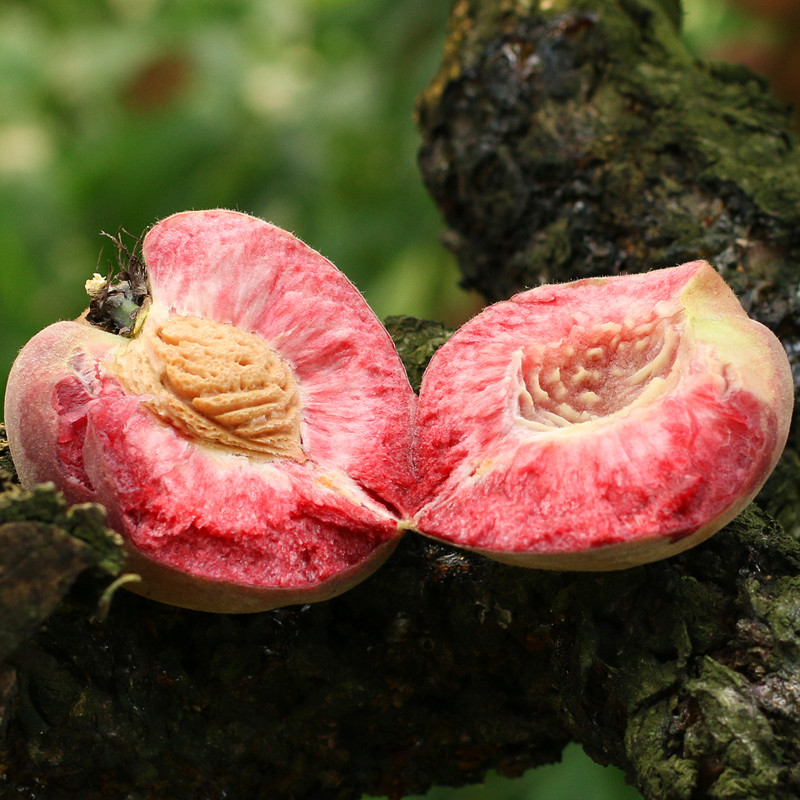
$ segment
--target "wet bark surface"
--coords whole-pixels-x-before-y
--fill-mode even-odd
[[[479,780],[490,767],[510,776],[557,759],[566,742],[579,741],[598,762],[617,764],[648,799],[795,798],[800,794],[800,545],[755,504],[707,543],[671,560],[608,574],[548,573],[502,565],[408,534],[388,563],[367,581],[330,602],[241,616],[204,614],[163,606],[113,588],[123,570],[119,546],[95,506],[68,510],[51,489],[20,490],[0,445],[0,647],[0,796],[50,800],[197,798],[357,798],[363,793],[400,796]],[[755,79],[733,69],[704,67],[686,55],[675,38],[675,2],[476,2],[457,0],[442,71],[420,100],[423,175],[443,213],[467,283],[494,300],[541,281],[629,271],[705,256],[717,264],[755,314],[775,328],[791,348],[795,336],[796,238],[791,198],[800,190],[793,139],[785,130],[786,117]],[[448,331],[438,325],[400,318],[388,322],[414,383]],[[791,469],[765,498],[791,518]]]
[[[68,510],[47,486],[28,493],[7,481],[0,508],[1,533],[11,531],[17,548],[2,564],[17,558],[23,533],[30,534],[28,556],[48,569],[28,572],[22,580],[6,567],[0,572],[1,640],[7,653],[0,674],[0,794],[49,800],[117,798],[358,798],[363,792],[399,798],[438,785],[458,785],[480,780],[489,768],[511,776],[558,758],[566,742],[579,741],[597,761],[618,765],[648,798],[795,797],[800,790],[796,733],[800,720],[800,546],[754,505],[703,546],[673,559],[622,572],[597,575],[543,572],[506,566],[409,534],[386,565],[367,581],[332,601],[252,615],[215,615],[170,608],[119,590],[109,581],[122,572],[117,539],[103,529],[95,507]],[[402,351],[425,358],[448,333],[440,326],[400,318],[390,325]]]
[[[480,779],[489,767],[513,776],[532,766],[556,760],[567,741],[579,741],[598,761],[619,765],[649,798],[740,797],[794,797],[800,790],[798,763],[800,580],[800,547],[753,506],[724,531],[694,551],[657,564],[605,575],[537,572],[501,565],[409,535],[389,563],[361,586],[329,602],[242,616],[204,614],[161,606],[121,590],[104,612],[97,604],[106,580],[93,568],[79,577],[58,607],[32,635],[19,636],[0,673],[0,790],[32,798],[305,797],[357,798],[364,792],[400,797],[439,784],[457,785]],[[68,535],[34,543],[42,559],[62,565],[60,577],[47,576],[53,595],[73,579],[76,539]],[[7,609],[2,634],[42,606],[29,590],[10,606],[5,580],[0,592]]]

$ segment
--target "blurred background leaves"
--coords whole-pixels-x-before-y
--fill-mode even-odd
[[[402,312],[460,320],[470,301],[458,292],[455,266],[437,241],[438,219],[415,170],[414,97],[436,70],[448,11],[448,2],[349,0],[7,0],[0,5],[0,370],[4,380],[16,350],[36,331],[55,319],[76,316],[86,304],[82,283],[98,265],[102,231],[140,233],[159,218],[189,208],[228,207],[256,214],[290,230],[343,268],[381,315]],[[112,253],[107,243],[99,271],[105,272]]]
[[[414,98],[437,71],[450,0],[0,0],[0,391],[16,351],[35,332],[56,319],[77,316],[87,304],[82,285],[95,269],[105,274],[114,249],[99,234],[123,228],[136,236],[162,216],[189,208],[229,207],[255,214],[291,230],[336,263],[359,286],[379,316],[402,312],[457,325],[479,307],[478,299],[458,290],[455,264],[439,243],[440,221],[418,178],[415,161],[418,141],[412,117]],[[795,0],[684,0],[686,42],[697,54],[747,63],[770,80],[787,103],[800,98],[800,4]],[[590,763],[577,746],[569,747],[561,765],[534,770],[516,781],[491,775],[483,786],[431,790],[427,799],[632,800],[640,795],[625,785],[621,772]]]

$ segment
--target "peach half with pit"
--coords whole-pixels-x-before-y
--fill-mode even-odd
[[[751,501],[774,467],[786,443],[793,404],[793,382],[787,356],[779,340],[764,326],[749,318],[725,281],[707,262],[699,261],[643,274],[592,279],[536,288],[487,308],[463,326],[434,355],[424,375],[420,391],[414,457],[421,479],[416,492],[414,526],[421,532],[505,562],[544,569],[605,570],[629,567],[679,553],[717,532]]]
[[[204,611],[251,612],[331,597],[363,579],[385,560],[397,543],[411,480],[410,441],[416,399],[388,333],[347,278],[322,256],[285,231],[253,217],[231,210],[178,213],[156,224],[144,238],[141,251],[149,287],[138,309],[123,295],[117,309],[130,305],[139,315],[125,337],[99,328],[83,318],[55,323],[35,336],[22,350],[11,369],[5,403],[5,417],[11,453],[23,484],[53,481],[71,502],[97,501],[107,508],[109,522],[125,539],[130,569],[142,578],[127,587],[157,600]]]

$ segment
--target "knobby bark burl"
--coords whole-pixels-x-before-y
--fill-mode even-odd
[[[579,741],[595,759],[620,766],[648,799],[795,798],[800,794],[800,545],[755,505],[703,546],[673,559],[618,573],[586,575],[517,569],[469,556],[410,533],[387,565],[353,591],[326,603],[240,617],[182,611],[106,588],[122,570],[117,540],[105,531],[97,507],[67,509],[48,487],[23,492],[13,481],[7,456],[0,451],[0,796],[42,800],[118,798],[356,798],[366,792],[398,798],[434,785],[478,781],[489,767],[510,775],[556,759],[566,742]],[[466,279],[492,299],[539,280],[638,269],[705,255],[718,264],[756,315],[772,324],[791,348],[795,329],[791,193],[798,190],[794,140],[785,131],[785,118],[754,78],[697,64],[679,47],[673,3],[638,0],[457,2],[454,7],[443,70],[420,101],[423,175],[442,208]],[[416,320],[388,321],[413,381],[448,331]],[[776,490],[776,509],[791,512],[791,502]],[[693,112],[674,117],[682,104]]]

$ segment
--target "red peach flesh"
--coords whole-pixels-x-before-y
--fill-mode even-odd
[[[506,562],[548,569],[603,570],[622,568],[662,558],[689,548],[719,530],[751,501],[774,467],[786,441],[793,405],[793,381],[784,347],[767,328],[748,318],[732,291],[706,261],[640,275],[588,280],[531,290],[489,307],[465,325],[435,354],[422,380],[414,458],[422,479],[416,492],[414,524],[419,531]]]
[[[132,569],[143,577],[130,589],[164,602],[208,611],[249,612],[332,597],[365,577],[386,559],[396,544],[411,479],[410,438],[416,400],[389,335],[353,286],[330,262],[285,231],[243,213],[217,210],[175,214],[154,226],[142,242],[151,286],[151,304],[133,338],[127,339],[95,328],[82,319],[50,325],[23,348],[10,373],[4,413],[12,455],[23,485],[52,481],[73,502],[96,501],[107,507],[109,524],[124,536]]]

